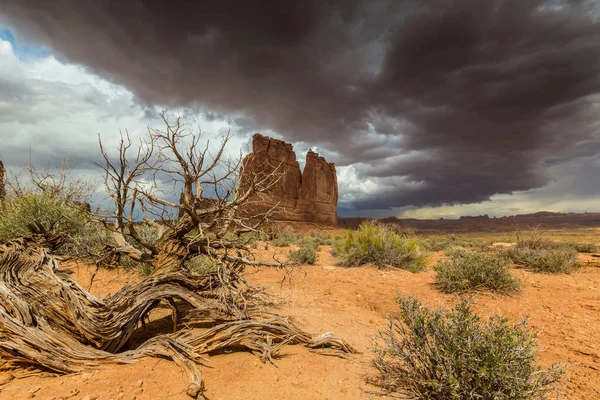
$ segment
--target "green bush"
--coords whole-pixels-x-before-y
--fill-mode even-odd
[[[358,231],[351,231],[344,237],[336,241],[332,252],[339,260],[339,265],[349,267],[355,267],[370,263],[380,267],[388,266],[405,269],[414,272],[424,270],[428,262],[428,257],[421,249],[419,240],[415,237],[411,238],[405,238],[384,225],[372,223],[362,223]]]
[[[287,226],[283,229],[275,229],[273,232],[273,237],[272,242],[274,246],[281,247],[287,247],[295,243],[297,239],[297,237],[292,228]]]
[[[459,246],[461,247],[474,249],[480,251],[485,251],[494,242],[490,240],[461,237],[453,234],[442,236],[430,236],[422,239],[422,245],[425,250],[435,252],[449,249],[450,248]]]
[[[577,260],[577,251],[571,246],[560,243],[556,243],[546,239],[539,233],[535,232],[527,237],[519,237],[515,246],[511,248],[507,249],[507,256],[515,263],[535,272],[546,273],[570,273],[582,267]]]
[[[204,255],[199,255],[192,258],[185,263],[185,267],[191,272],[200,275],[207,275],[216,273],[218,270],[218,262],[214,259],[208,256]]]
[[[77,256],[83,258],[96,258],[101,257],[106,254],[106,249],[115,243],[111,232],[98,222],[90,221],[81,229],[70,237],[70,238],[61,249],[64,253]]]
[[[126,265],[122,266],[127,269],[131,269],[133,267],[137,268],[138,272],[141,276],[147,276],[151,274],[154,270],[153,266],[151,264],[143,262],[139,262],[132,260],[129,258],[127,258]]]
[[[513,262],[524,267],[534,272],[543,273],[569,273],[573,272],[581,267],[577,259],[577,252],[574,248],[562,247],[536,250],[531,248],[514,246],[514,248],[508,249],[508,254]]]
[[[376,356],[373,364],[379,373],[374,382],[390,393],[406,398],[422,400],[475,399],[506,400],[543,399],[551,392],[564,373],[564,367],[555,365],[546,371],[537,366],[536,347],[536,336],[525,321],[512,325],[502,316],[493,316],[484,320],[472,310],[472,301],[464,299],[449,312],[426,308],[413,297],[402,297],[397,299],[400,310],[398,318],[391,319],[389,328],[379,334],[379,340],[373,349]]]
[[[155,245],[158,241],[162,233],[159,228],[149,224],[145,223],[134,224],[135,233],[136,232],[144,242],[150,245]],[[127,241],[135,247],[141,250],[144,250],[144,247],[139,243],[130,235],[126,235],[125,237]]]
[[[0,240],[8,240],[25,235],[30,232],[29,225],[36,225],[41,226],[48,232],[70,236],[79,234],[89,221],[89,215],[83,206],[63,200],[58,197],[48,193],[26,193],[20,197],[0,202]]]
[[[318,240],[313,237],[308,236],[302,239],[299,244],[300,245],[299,249],[290,251],[288,258],[290,261],[296,264],[306,264],[313,265],[317,261],[318,255],[317,253],[319,248]]]
[[[316,231],[313,231],[309,232],[309,237],[314,239],[319,246],[324,245],[332,245],[334,242],[334,240],[330,234],[328,233]]]
[[[544,238],[542,233],[535,230],[525,236],[517,235],[516,247],[525,248],[535,250],[553,249],[559,247],[560,245],[548,239]]]
[[[594,253],[598,251],[598,247],[595,244],[587,243],[570,242],[565,244],[566,246],[571,247],[580,253]]]
[[[449,293],[462,293],[472,291],[488,291],[502,293],[514,293],[519,291],[521,287],[520,281],[511,275],[507,266],[508,262],[506,258],[495,255],[491,255],[470,252],[465,250],[457,249],[448,251],[448,258],[439,262],[434,268],[436,272],[435,282],[437,287],[444,292]]]

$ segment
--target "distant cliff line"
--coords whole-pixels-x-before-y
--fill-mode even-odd
[[[338,217],[338,226],[342,228],[356,228],[363,222],[369,220],[376,220],[386,223],[395,224],[404,229],[411,229],[417,231],[430,232],[473,232],[496,231],[510,231],[538,227],[548,229],[596,227],[600,227],[600,212],[572,213],[566,213],[541,211],[536,213],[497,217],[491,217],[487,215],[473,216],[463,216],[457,219],[418,219],[412,218],[402,219],[395,217],[391,217],[376,219],[365,217]]]

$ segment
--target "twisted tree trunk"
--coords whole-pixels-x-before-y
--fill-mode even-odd
[[[180,268],[178,251],[175,247],[155,259],[162,266],[157,273],[134,285],[125,286],[113,295],[102,298],[91,295],[62,270],[48,248],[58,245],[58,238],[29,237],[11,241],[0,246],[0,356],[3,360],[32,365],[62,373],[71,373],[111,362],[134,362],[142,357],[151,356],[171,359],[187,372],[191,382],[187,392],[190,396],[204,398],[204,387],[197,365],[207,362],[200,355],[226,348],[245,348],[260,356],[262,360],[272,362],[284,344],[301,344],[313,350],[344,356],[356,351],[346,343],[331,335],[313,337],[282,318],[260,321],[239,318],[247,317],[246,313],[234,313],[239,309],[228,292],[235,283],[235,270],[228,270],[234,276],[226,283],[217,276],[195,276]],[[177,299],[218,320],[230,320],[203,331],[195,330],[153,337],[134,350],[122,351],[132,333],[148,312],[164,300]]]

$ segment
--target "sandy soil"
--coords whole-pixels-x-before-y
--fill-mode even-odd
[[[361,399],[380,398],[367,393],[376,389],[365,384],[365,376],[371,373],[369,348],[373,337],[386,323],[386,315],[396,312],[395,299],[396,294],[412,294],[430,306],[454,304],[456,298],[439,293],[433,286],[434,273],[430,271],[417,274],[393,270],[379,270],[369,266],[352,269],[338,268],[327,247],[322,247],[318,265],[300,267],[294,271],[291,282],[281,270],[265,268],[249,268],[249,281],[262,284],[276,299],[277,305],[265,311],[286,315],[305,330],[315,333],[332,332],[344,338],[363,353],[354,360],[315,355],[297,346],[288,347],[285,356],[277,362],[277,367],[262,363],[250,353],[221,354],[210,357],[211,368],[202,368],[210,399]],[[525,283],[525,291],[513,297],[482,294],[477,297],[477,306],[483,313],[502,313],[514,321],[527,316],[535,328],[543,331],[539,339],[541,364],[566,361],[569,365],[567,379],[562,389],[570,399],[600,400],[600,269],[596,258],[581,256],[586,268],[572,275],[558,276],[534,274],[516,268],[513,272]],[[150,358],[134,365],[119,365],[78,375],[63,376],[39,375],[20,377],[2,385],[8,376],[0,374],[0,399],[151,399],[188,399],[184,391],[188,383],[186,376],[171,362]],[[91,292],[104,296],[139,277],[119,270],[111,271],[101,270],[96,274]],[[171,325],[167,310],[157,310],[153,316],[158,320],[149,326],[150,332],[139,332],[140,336],[167,331]],[[84,264],[72,264],[77,279],[86,287],[94,270]],[[260,257],[271,258],[273,247],[258,252]],[[275,249],[282,255],[290,249]]]

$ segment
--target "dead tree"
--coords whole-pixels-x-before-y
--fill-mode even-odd
[[[73,373],[113,362],[128,363],[147,356],[171,359],[187,372],[191,381],[188,391],[189,396],[204,398],[204,385],[196,365],[208,362],[201,355],[225,349],[248,349],[266,361],[273,362],[285,344],[301,344],[314,351],[340,355],[351,353],[355,350],[341,340],[329,334],[314,337],[307,334],[282,317],[265,320],[216,320],[212,327],[204,330],[196,329],[155,336],[133,350],[121,351],[130,336],[147,312],[156,307],[161,300],[175,298],[185,301],[197,311],[204,312],[206,318],[219,310],[221,304],[215,291],[219,284],[207,276],[201,277],[191,275],[183,270],[149,277],[135,285],[125,286],[116,293],[103,299],[90,294],[69,276],[68,271],[62,270],[51,252],[61,242],[59,237],[44,235],[19,239],[0,245],[0,361],[0,369],[14,368],[13,364],[32,365],[60,373]]]
[[[150,129],[148,137],[135,148],[128,134],[122,135],[118,150],[118,159],[111,159],[100,139],[100,147],[105,163],[102,167],[105,173],[105,185],[116,209],[105,225],[112,231],[116,244],[114,251],[153,265],[155,274],[179,270],[187,259],[199,254],[214,257],[224,262],[236,262],[244,264],[258,264],[248,259],[249,252],[240,236],[245,233],[258,232],[268,221],[273,209],[260,213],[253,213],[249,203],[254,195],[266,192],[275,185],[281,176],[278,167],[266,174],[255,170],[245,170],[240,156],[237,160],[225,159],[223,154],[230,137],[229,133],[222,141],[215,154],[210,154],[208,144],[200,148],[200,135],[188,130],[179,119],[172,125],[163,114],[165,130]],[[156,227],[161,233],[157,243],[147,243],[136,230],[136,211],[146,223]],[[182,191],[179,202],[166,200],[161,186],[167,185]],[[136,248],[127,240],[127,236],[132,237],[143,249]]]
[[[204,387],[197,365],[207,363],[202,355],[227,348],[236,349],[244,348],[260,356],[263,361],[273,362],[285,344],[301,344],[315,351],[343,355],[355,350],[343,341],[329,334],[313,337],[283,318],[263,320],[253,311],[252,288],[243,281],[242,266],[253,263],[240,235],[258,231],[269,218],[269,213],[254,213],[247,203],[252,196],[269,190],[279,179],[277,172],[244,171],[242,162],[225,160],[223,155],[229,136],[225,138],[215,155],[210,156],[208,146],[199,148],[199,136],[188,131],[179,121],[170,125],[165,117],[166,130],[149,130],[148,138],[135,149],[128,135],[123,135],[119,145],[117,159],[112,159],[100,140],[107,191],[115,204],[115,212],[103,222],[111,231],[115,241],[112,252],[153,264],[154,272],[137,284],[125,286],[112,296],[99,298],[90,294],[69,276],[53,255],[62,242],[62,237],[50,233],[41,226],[31,226],[33,235],[0,245],[0,359],[5,362],[0,369],[9,367],[13,363],[31,365],[61,373],[72,373],[110,362],[132,362],[146,356],[169,358],[187,371],[191,381],[188,391],[189,396],[204,398]],[[188,308],[186,329],[177,332],[155,336],[133,350],[123,351],[128,340],[148,313],[163,301],[174,307],[174,328],[177,328],[178,304],[187,303]],[[184,267],[185,261],[196,255],[207,255],[220,263],[217,273],[199,275],[190,273]],[[160,234],[156,243],[147,242],[137,231],[137,212],[143,221],[156,227]],[[181,203],[169,202],[159,189],[166,184],[184,188]],[[202,321],[204,329],[192,329],[195,323]],[[127,238],[133,238],[140,246],[136,248]],[[178,211],[182,211],[181,219],[172,218]]]

